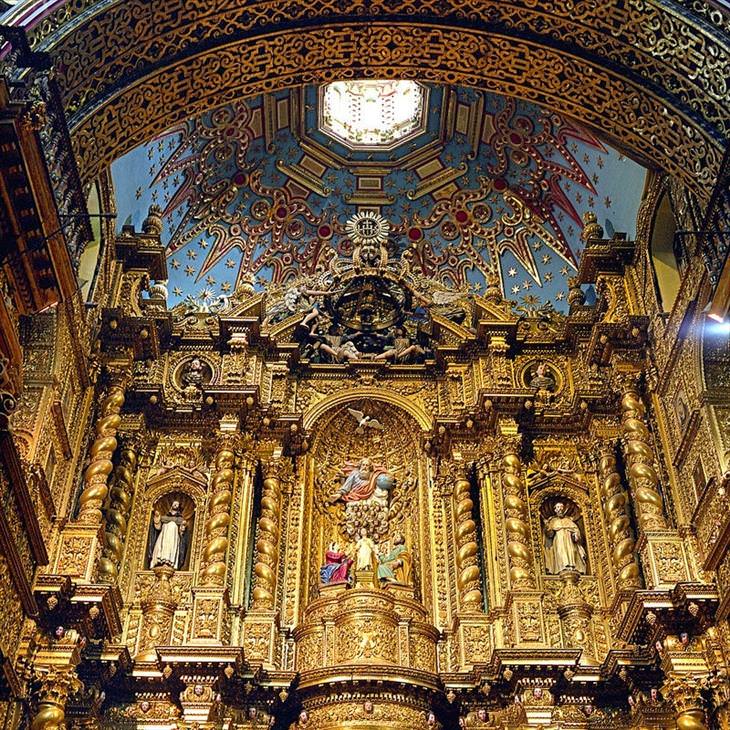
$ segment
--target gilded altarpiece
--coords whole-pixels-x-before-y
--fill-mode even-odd
[[[90,620],[75,618],[35,651],[63,653],[70,700],[62,703],[49,687],[38,708],[73,718],[95,715],[106,728],[275,728],[291,730],[402,730],[461,727],[638,727],[649,716],[668,729],[677,717],[698,717],[710,701],[690,687],[680,705],[671,692],[720,666],[724,635],[703,630],[719,600],[689,541],[677,527],[659,430],[648,405],[652,380],[644,359],[647,320],[636,313],[620,272],[634,247],[621,236],[605,241],[589,219],[589,240],[567,316],[539,310],[515,313],[492,278],[484,294],[428,300],[415,314],[414,293],[425,282],[371,241],[320,277],[259,295],[246,289],[206,312],[184,304],[168,312],[155,298],[138,295],[131,312],[110,306],[102,320],[100,396],[76,513],[60,531],[60,544],[79,544],[73,555],[61,548],[37,588],[47,626],[78,597],[93,604],[87,615],[108,621],[108,640],[94,644],[94,659],[77,636]],[[145,233],[121,236],[117,298],[143,290],[145,256],[161,255],[152,213]],[[106,693],[95,705],[79,693],[75,676]],[[579,283],[594,283],[600,295],[597,305],[585,306]]]

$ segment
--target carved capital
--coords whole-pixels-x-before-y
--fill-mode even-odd
[[[708,686],[708,679],[705,675],[683,674],[678,673],[668,676],[661,689],[663,696],[672,703],[675,710],[678,728],[682,730],[706,730],[704,704],[702,693]]]
[[[36,673],[41,685],[40,700],[31,724],[31,730],[53,730],[65,726],[65,709],[69,696],[81,690],[82,685],[73,666],[53,666]]]

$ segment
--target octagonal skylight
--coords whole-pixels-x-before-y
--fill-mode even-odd
[[[353,149],[390,149],[425,131],[428,89],[415,81],[405,80],[355,80],[333,82],[320,88],[319,105],[319,117],[320,129],[329,136]]]

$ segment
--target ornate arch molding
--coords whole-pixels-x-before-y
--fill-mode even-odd
[[[336,0],[318,0],[314,5],[264,0],[245,4],[189,2],[184,14],[174,0],[106,2],[78,1],[52,12],[31,33],[33,45],[54,55],[84,177],[91,178],[113,159],[165,129],[208,108],[261,92],[346,76],[417,77],[427,81],[465,84],[527,99],[576,118],[683,180],[705,199],[717,173],[730,128],[730,19],[706,2],[651,0],[640,3],[511,0],[412,0],[391,4],[359,0],[344,5]]]
[[[325,416],[339,406],[354,401],[366,399],[379,401],[393,405],[405,412],[414,419],[423,431],[427,431],[432,427],[431,419],[428,414],[406,397],[380,387],[362,387],[345,389],[323,399],[306,412],[303,419],[304,428],[310,430]]]

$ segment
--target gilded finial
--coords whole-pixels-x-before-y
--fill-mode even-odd
[[[591,211],[586,211],[583,216],[584,226],[581,235],[581,240],[587,242],[591,240],[602,239],[604,235],[603,227],[597,222],[597,218],[595,212]]]
[[[490,270],[486,276],[487,287],[482,298],[495,304],[499,303],[504,300],[500,283],[500,278],[496,271]]]
[[[163,227],[162,216],[162,209],[157,205],[153,204],[149,208],[147,217],[144,220],[142,224],[142,229],[144,233],[159,236],[162,232]]]
[[[568,293],[568,301],[571,306],[582,306],[585,302],[585,294],[581,287],[579,277],[570,277],[568,281],[569,286]]]

